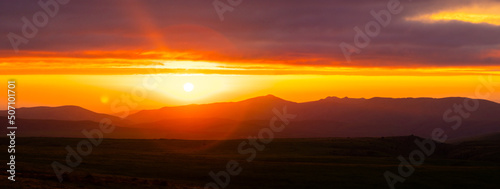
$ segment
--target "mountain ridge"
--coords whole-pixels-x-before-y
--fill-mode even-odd
[[[151,130],[163,130],[162,132],[175,131],[176,135],[164,135],[168,137],[182,136],[186,138],[193,139],[205,137],[209,138],[219,136],[238,137],[252,134],[269,125],[269,121],[276,116],[275,112],[284,113],[286,106],[286,113],[297,115],[280,135],[276,137],[297,137],[301,138],[316,137],[373,137],[414,135],[422,137],[429,137],[433,129],[442,128],[449,134],[449,138],[461,138],[500,132],[500,104],[485,100],[478,100],[480,106],[475,112],[469,112],[469,118],[461,118],[461,128],[455,131],[450,128],[455,122],[445,121],[443,117],[447,111],[452,111],[448,116],[459,116],[454,110],[455,105],[464,103],[467,98],[460,97],[438,98],[375,98],[365,99],[329,97],[315,101],[298,103],[285,100],[272,95],[267,95],[234,102],[227,102],[169,107],[163,107],[159,109],[143,110],[130,115],[124,119],[94,112],[74,106],[27,108],[19,108],[18,118],[45,120],[79,121],[86,120],[97,122],[104,118],[110,118],[116,126],[138,129]],[[35,111],[34,115],[25,115],[31,111]],[[34,110],[44,111],[39,114]]]

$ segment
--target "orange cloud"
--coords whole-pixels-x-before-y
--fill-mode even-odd
[[[485,23],[495,25],[500,25],[500,12],[497,10],[500,10],[500,3],[485,3],[481,4],[475,4],[471,6],[456,8],[449,10],[442,10],[438,12],[416,16],[417,17],[408,18],[408,20],[427,22],[450,21],[454,20],[456,21],[460,21],[472,23]]]

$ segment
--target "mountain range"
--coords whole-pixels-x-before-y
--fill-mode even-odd
[[[473,102],[468,99],[459,97],[441,98],[382,98],[360,99],[329,97],[317,101],[298,103],[285,100],[272,95],[268,95],[235,102],[228,102],[170,107],[164,107],[159,109],[138,111],[123,119],[115,116],[93,112],[77,106],[45,107],[37,107],[19,108],[15,111],[19,128],[18,135],[36,137],[85,137],[80,133],[84,129],[99,128],[99,121],[105,118],[110,119],[117,127],[114,132],[104,137],[113,138],[163,138],[186,139],[235,139],[256,136],[262,128],[268,127],[271,119],[275,116],[274,110],[283,113],[286,106],[286,113],[296,115],[285,128],[282,132],[275,133],[275,137],[282,138],[344,137],[375,137],[415,135],[429,139],[434,128],[442,128],[450,139],[467,138],[500,132],[500,104],[485,100],[478,100],[478,108],[474,111],[468,111],[464,107],[464,102]],[[462,121],[456,130],[451,128],[457,123],[457,118]],[[7,111],[0,111],[0,115],[7,115]],[[462,106],[462,112],[455,109]]]

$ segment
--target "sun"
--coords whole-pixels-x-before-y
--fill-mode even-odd
[[[190,92],[194,89],[194,85],[193,84],[188,82],[189,83],[185,83],[184,85],[184,89],[186,92]]]

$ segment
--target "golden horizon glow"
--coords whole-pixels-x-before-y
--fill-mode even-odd
[[[210,103],[239,101],[259,96],[271,94],[290,101],[299,102],[315,101],[330,96],[357,98],[388,97],[394,98],[421,97],[443,98],[448,97],[467,97],[474,98],[477,86],[482,84],[477,75],[437,76],[374,76],[352,75],[248,75],[206,74],[147,74],[143,75],[30,75],[0,76],[4,81],[15,78],[18,84],[17,93],[19,100],[18,107],[76,105],[96,112],[113,113],[111,107],[124,98],[132,98],[133,90],[144,89],[143,83],[145,78],[150,78],[149,82],[158,80],[158,86],[150,90],[145,90],[145,99],[139,102],[127,102],[135,105],[130,111],[145,109],[155,109],[167,106],[178,106],[192,104],[205,104]],[[187,83],[191,83],[197,88],[189,92],[184,91],[183,86]],[[500,102],[500,96],[495,94],[486,100]],[[500,81],[500,76],[491,76],[494,82]],[[7,94],[0,94],[0,98],[4,98]]]

